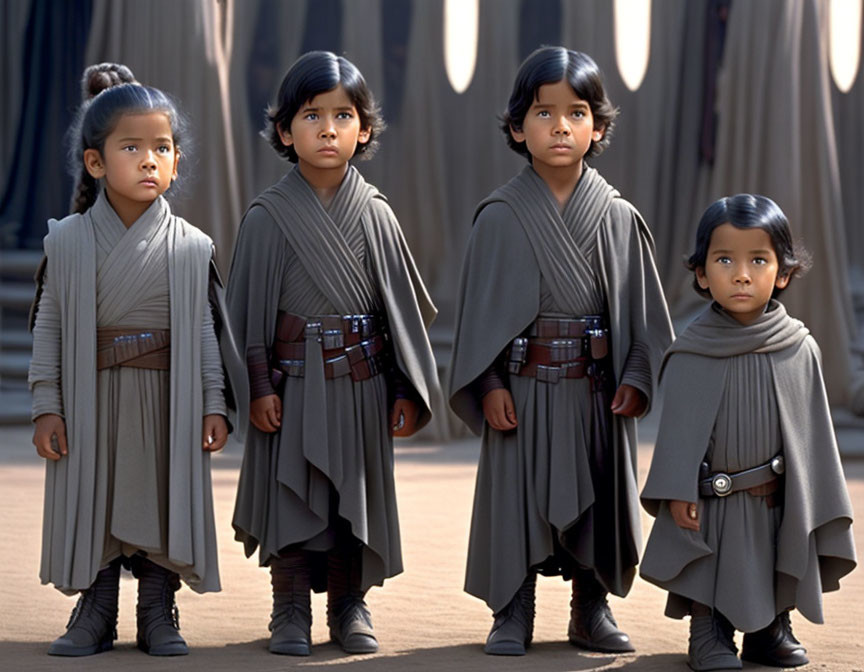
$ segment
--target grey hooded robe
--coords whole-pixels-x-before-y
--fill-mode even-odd
[[[839,589],[839,579],[856,566],[851,526],[852,511],[841,467],[823,382],[818,345],[801,322],[788,316],[783,305],[773,300],[764,314],[745,327],[714,303],[689,326],[667,353],[661,372],[664,404],[661,425],[648,479],[641,496],[644,507],[657,518],[649,538],[640,571],[645,579],[669,591],[666,614],[679,619],[688,613],[692,599],[721,611],[739,631],[751,632],[767,626],[780,611],[795,607],[809,620],[822,623],[822,592]],[[699,498],[697,487],[699,464],[707,458],[713,471],[735,472],[763,464],[782,451],[786,467],[778,506],[769,507],[765,498],[741,491],[722,498]],[[700,531],[678,528],[666,504],[670,500],[699,502]]]
[[[609,591],[622,596],[630,590],[641,544],[636,479],[636,421],[610,414],[606,405],[595,411],[589,379],[565,379],[555,384],[539,383],[534,378],[511,376],[509,382],[519,426],[509,433],[490,429],[483,419],[481,400],[473,385],[514,338],[541,315],[605,314],[609,320],[614,383],[629,383],[652,399],[652,374],[673,334],[654,262],[652,237],[640,216],[595,170],[587,167],[562,213],[542,178],[529,166],[479,205],[462,273],[449,392],[451,408],[482,438],[469,547],[465,589],[498,611],[510,601],[531,567],[541,565],[561,546],[578,564],[592,569]],[[597,493],[592,479],[591,430],[600,424],[608,434],[600,450],[610,475],[609,485]]]
[[[255,347],[272,347],[278,310],[301,315],[380,313],[385,314],[399,369],[421,402],[420,427],[430,419],[429,395],[439,383],[426,329],[436,314],[394,216],[384,197],[351,166],[327,211],[296,167],[253,201],[241,224],[226,296],[241,358]],[[249,556],[260,546],[260,564],[265,565],[289,545],[315,551],[329,550],[335,542],[334,520],[348,521],[351,536],[363,544],[362,588],[378,584],[403,570],[393,475],[393,444],[389,424],[388,384],[385,374],[354,383],[349,376],[325,380],[320,344],[309,339],[306,351],[306,376],[286,379],[282,397],[282,418],[280,431],[267,435],[243,420],[247,435],[233,522],[237,540],[242,541]],[[248,393],[237,405],[248,409]]]
[[[34,393],[33,418],[48,412],[64,416],[69,454],[58,461],[46,461],[41,579],[68,594],[89,588],[99,570],[118,555],[145,551],[151,560],[179,574],[197,593],[220,590],[210,471],[210,455],[202,450],[202,416],[211,413],[226,414],[223,373],[208,295],[213,244],[207,235],[171,213],[166,199],[159,197],[128,230],[103,193],[84,215],[73,214],[60,221],[50,220],[35,310],[34,347],[28,380]],[[96,329],[103,326],[166,329],[171,331],[171,371],[117,367],[96,371]]]

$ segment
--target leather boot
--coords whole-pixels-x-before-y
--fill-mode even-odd
[[[156,564],[144,557],[136,556],[133,563],[133,573],[138,577],[137,634],[137,647],[152,656],[166,656],[185,655],[189,652],[187,644],[179,632],[179,613],[174,597],[180,586],[179,575]]]
[[[786,667],[795,667],[807,664],[809,660],[806,654],[806,650],[792,633],[789,611],[785,611],[774,619],[772,623],[764,629],[751,633],[745,633],[743,638],[741,659],[767,666]]]
[[[120,567],[119,557],[107,567],[99,571],[93,584],[87,590],[82,592],[68,622],[66,633],[52,642],[48,650],[48,655],[67,656],[85,656],[113,649],[113,642],[117,637],[116,627],[117,623]]]
[[[572,584],[571,616],[568,628],[568,640],[573,645],[588,650],[611,653],[625,653],[634,651],[629,636],[618,628],[607,601],[607,592],[594,576],[593,571],[580,569],[575,572]]]
[[[688,653],[688,665],[696,672],[715,670],[742,669],[742,664],[737,655],[737,648],[734,642],[734,628],[722,614],[702,604],[694,602],[691,608],[690,633]]]
[[[273,609],[269,626],[271,633],[269,648],[270,653],[298,656],[308,656],[311,652],[311,627],[312,619],[310,594],[311,588],[310,567],[306,553],[299,551],[291,551],[271,561],[270,567],[273,596]]]
[[[509,603],[501,610],[493,615],[494,619],[492,628],[487,638],[484,650],[487,655],[505,655],[516,656],[525,655],[526,649],[532,642],[535,611],[536,572],[531,571]]]
[[[327,618],[331,640],[337,642],[347,654],[364,654],[378,652],[378,642],[373,629],[370,613],[364,599],[365,592],[361,589],[362,567],[361,548],[337,549],[328,553],[327,581],[328,587]]]

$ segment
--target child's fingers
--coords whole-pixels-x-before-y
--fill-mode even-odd
[[[34,444],[36,447],[38,456],[55,461],[59,460],[61,458],[61,454],[52,450],[50,440],[43,437],[34,438]]]
[[[68,454],[67,438],[66,437],[65,424],[61,423],[60,427],[55,430],[56,442],[59,449],[60,454],[64,456]]]
[[[267,419],[273,428],[271,431],[276,431],[281,424],[281,404],[275,403],[266,410]]]
[[[504,399],[504,420],[509,425],[508,429],[515,428],[518,424],[516,416],[515,407],[511,395],[508,394]]]

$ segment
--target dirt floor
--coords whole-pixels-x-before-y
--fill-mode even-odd
[[[59,659],[45,655],[48,642],[62,633],[74,601],[38,581],[43,477],[43,468],[29,443],[29,429],[0,429],[0,596],[0,670],[241,670],[258,671],[337,668],[350,672],[421,670],[528,670],[562,672],[583,670],[686,671],[687,622],[663,617],[665,593],[639,579],[627,599],[610,600],[620,626],[630,634],[638,653],[624,656],[584,653],[566,642],[569,589],[560,579],[539,579],[534,644],[523,658],[486,657],[481,649],[492,620],[484,604],[461,591],[478,446],[475,440],[439,445],[404,445],[397,448],[396,468],[405,572],[367,596],[382,649],[374,656],[347,656],[328,641],[323,597],[314,596],[313,653],[302,660],[268,653],[269,575],[234,542],[230,523],[241,452],[235,446],[215,458],[213,470],[223,592],[201,596],[184,589],[178,594],[182,631],[192,649],[189,656],[170,659],[152,658],[135,649],[135,582],[126,574],[121,584],[119,638],[113,651],[81,659]],[[793,614],[795,634],[807,646],[812,663],[801,669],[837,672],[864,672],[864,572],[857,570],[843,581],[841,591],[825,596],[825,625],[814,625]],[[864,459],[844,463],[858,521],[864,521]],[[640,452],[641,479],[649,464],[651,446],[645,443]],[[855,527],[857,549],[864,549],[864,522]],[[769,669],[745,663],[745,669]],[[646,532],[651,520],[644,518]]]

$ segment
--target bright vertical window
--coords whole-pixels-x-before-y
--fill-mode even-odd
[[[829,25],[830,29],[829,40],[830,49],[829,53],[830,65],[832,76],[838,88],[844,93],[850,90],[855,81],[858,71],[860,62],[861,40],[862,0],[831,0],[829,7]]]
[[[614,0],[614,20],[616,60],[619,72],[626,86],[632,91],[637,90],[643,81],[647,68],[650,52],[651,10],[651,0]]]
[[[475,69],[477,53],[479,0],[444,0],[444,48],[445,66],[449,82],[456,93],[463,93],[471,83]]]

